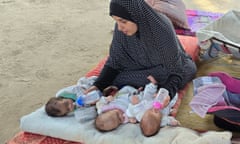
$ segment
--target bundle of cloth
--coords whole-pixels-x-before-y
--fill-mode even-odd
[[[205,76],[199,77],[193,80],[193,86],[194,84],[193,92],[194,96],[191,102],[190,101],[190,106],[196,114],[197,114],[201,117],[204,118],[206,114],[213,114],[214,116],[214,123],[219,127],[227,130],[236,131],[240,132],[240,91],[239,87],[240,83],[240,79],[236,78],[225,72],[219,71],[215,72],[212,72],[207,75],[209,76]]]

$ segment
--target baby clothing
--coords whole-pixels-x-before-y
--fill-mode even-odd
[[[78,81],[76,85],[74,85],[61,89],[56,93],[56,97],[70,98],[75,102],[77,101],[78,97],[84,96],[87,97],[88,95],[89,94],[85,95],[83,91],[91,87],[95,81],[97,77],[96,76],[92,76],[90,77],[81,77]],[[85,106],[81,107],[76,107],[74,111],[74,112],[68,114],[70,115],[74,115],[77,121],[82,122],[86,122],[90,120],[92,120],[96,118],[97,114],[95,106]],[[101,93],[98,89],[95,94],[99,94],[99,97],[101,97]],[[93,91],[88,94],[95,92]],[[97,98],[96,100],[98,100]]]
[[[107,97],[101,97],[99,101],[96,103],[97,113],[100,114],[110,110],[117,109],[122,110],[120,111],[124,112],[125,122],[127,122],[127,116],[125,114],[126,111],[130,102],[129,100],[129,96],[137,92],[137,89],[133,88],[135,87],[128,86],[124,86],[123,88],[118,91],[115,95],[114,97],[113,95],[113,100],[111,101],[107,101]]]
[[[127,116],[131,118],[136,118],[137,121],[140,122],[144,114],[148,109],[152,108],[153,101],[143,100],[141,100],[138,104],[134,104],[136,105],[130,103],[128,106],[128,109],[126,111]]]
[[[87,122],[91,120],[94,120],[96,118],[97,114],[96,108],[95,106],[92,106],[88,107],[83,107],[77,108],[74,112],[74,116],[77,121],[82,123]]]
[[[148,100],[152,100],[154,97],[154,93],[155,95],[157,91],[157,87],[158,87],[156,84],[150,83],[146,85],[143,92],[143,99]]]
[[[157,91],[157,85],[153,84],[154,83],[150,83],[146,85],[143,92],[141,92],[137,95],[139,100],[139,103],[137,104],[132,104],[131,97],[130,98],[130,102],[128,106],[126,113],[128,117],[136,118],[138,122],[139,121],[143,118],[142,117],[146,110],[150,109],[152,106],[154,97],[154,93],[155,95]]]
[[[96,79],[98,77],[94,76],[90,76],[92,77],[81,77],[78,81],[76,85],[74,85],[67,87],[64,88],[59,90],[56,94],[56,98],[57,97],[64,92],[76,94],[77,96],[77,97],[81,95],[84,95],[83,91],[84,93],[84,89],[85,90],[91,87]]]
[[[152,108],[153,106],[153,102],[155,101],[159,101],[154,98],[154,93],[155,95],[157,91],[157,87],[154,87],[152,83],[149,83],[145,88],[143,94],[145,94],[145,98],[143,95],[142,99],[138,100],[140,101],[139,103],[134,105],[135,104],[129,103],[128,109],[126,111],[127,116],[130,117],[136,118],[137,121],[140,122],[144,114],[147,110]],[[172,125],[176,125],[176,122],[178,125],[178,121],[173,117],[170,117],[169,115],[171,111],[172,108],[176,102],[178,98],[178,94],[176,94],[172,100],[170,102],[165,108],[161,110],[161,112],[163,116],[161,123],[161,126]]]
[[[77,99],[77,95],[75,93],[71,93],[63,91],[63,92],[58,95],[58,97],[67,98],[67,99],[71,99],[75,102]]]
[[[78,80],[77,85],[81,86],[81,88],[85,90],[91,87],[98,77],[96,76],[92,76],[88,77],[82,77]]]

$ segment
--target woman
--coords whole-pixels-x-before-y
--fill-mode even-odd
[[[110,85],[114,85],[120,88],[125,85],[130,85],[137,88],[142,87],[148,83],[147,76],[151,75],[159,82],[157,86],[165,88],[169,91],[170,97],[173,98],[177,91],[185,86],[185,84],[193,78],[196,72],[196,65],[185,52],[182,47],[177,38],[172,24],[166,16],[162,14],[158,14],[145,3],[144,0],[111,0],[110,5],[110,15],[116,22],[115,29],[113,35],[113,39],[111,44],[109,57],[98,79],[94,84],[95,85],[86,91],[88,92],[94,89],[98,89],[102,90]]]

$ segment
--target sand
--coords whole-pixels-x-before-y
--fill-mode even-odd
[[[99,1],[93,0],[0,0],[0,92],[0,114],[1,118],[0,125],[0,143],[4,143],[20,131],[19,126],[19,121],[22,116],[35,110],[45,104],[47,100],[57,92],[61,88],[75,84],[77,80],[93,67],[103,58],[107,55],[112,34],[111,34],[114,24],[113,20],[108,15],[108,0],[103,0]],[[219,4],[215,5],[208,4],[214,0],[196,2],[185,0],[187,8],[209,10],[221,12],[225,12],[233,7],[240,8],[236,0],[229,4],[222,5],[220,0],[215,0]],[[206,2],[206,5],[202,4]]]

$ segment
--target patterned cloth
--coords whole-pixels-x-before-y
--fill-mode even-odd
[[[221,83],[223,82],[219,79],[221,78],[215,77],[207,76],[204,76],[200,77],[193,79],[193,95],[196,95],[197,93],[197,89],[202,86],[209,84],[217,83]]]
[[[25,132],[20,132],[18,133],[10,140],[5,144],[81,144],[83,143],[69,141],[57,138],[52,138],[54,137],[47,136],[36,134]]]
[[[193,111],[201,117],[203,118],[211,107],[213,106],[220,105],[226,105],[224,98],[227,94],[226,87],[218,77],[204,76],[196,78],[193,81],[193,94],[194,96],[189,105],[193,110]]]

